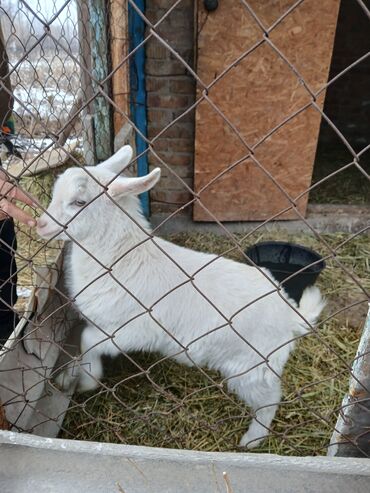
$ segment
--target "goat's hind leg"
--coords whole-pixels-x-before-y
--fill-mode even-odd
[[[268,380],[262,376],[266,373],[261,370],[262,378],[253,378],[253,375],[248,375],[237,377],[235,383],[231,380],[230,388],[253,409],[255,416],[252,421],[247,432],[243,436],[239,444],[241,446],[246,446],[251,449],[258,446],[262,441],[269,434],[272,421],[276,413],[281,397],[281,386],[279,377],[270,373]]]

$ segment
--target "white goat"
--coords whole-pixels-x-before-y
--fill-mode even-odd
[[[217,370],[225,377],[229,388],[254,410],[256,416],[239,444],[254,447],[267,435],[281,397],[280,376],[294,344],[293,338],[306,332],[310,323],[314,325],[324,305],[319,289],[315,288],[306,289],[298,306],[281,290],[282,295],[303,315],[304,321],[276,291],[261,297],[274,289],[267,270],[263,269],[264,275],[256,268],[214,255],[192,251],[151,235],[150,227],[143,215],[137,195],[152,188],[160,179],[160,168],[143,177],[133,178],[118,175],[132,159],[132,148],[126,146],[99,166],[67,169],[57,180],[50,206],[38,222],[38,232],[43,238],[74,239],[68,270],[70,294],[79,310],[89,323],[82,333],[79,389],[84,391],[96,388],[103,375],[101,356],[133,351],[158,351],[188,365],[197,365]]]

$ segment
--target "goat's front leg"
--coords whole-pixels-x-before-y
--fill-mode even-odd
[[[79,363],[80,371],[78,385],[78,392],[84,392],[96,389],[99,385],[99,381],[103,375],[103,368],[101,356],[102,356],[102,334],[94,327],[86,327],[82,333],[81,340],[81,358]]]
[[[80,349],[81,353],[80,357],[70,361],[66,367],[57,375],[55,382],[61,389],[68,390],[73,388],[73,381],[78,380],[77,385],[78,392],[83,392],[95,389],[99,386],[99,380],[103,374],[103,370],[101,358],[102,352],[102,337],[95,327],[89,326],[83,330],[81,337]]]

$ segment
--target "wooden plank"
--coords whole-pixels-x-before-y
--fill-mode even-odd
[[[201,191],[211,180],[234,163],[248,154],[247,148],[219,114],[205,101],[198,106],[196,114],[195,170],[195,191],[200,194],[201,201],[220,221],[265,220],[289,206],[290,202],[251,159],[244,160],[206,189]],[[242,60],[208,91],[212,101],[235,127],[244,141],[253,146],[272,129],[310,101],[310,97],[300,81],[266,41]],[[269,38],[299,71],[312,90],[318,90],[327,80],[340,0],[312,0],[300,4],[269,34]],[[225,69],[257,42],[263,40],[263,32],[240,1],[223,0],[216,11],[206,14],[202,1],[198,0],[198,35],[197,72],[202,81],[209,84]],[[276,179],[293,199],[310,186],[321,116],[311,107],[297,116],[271,136],[255,150],[255,157]],[[270,26],[296,2],[290,0],[262,2],[258,0],[250,0],[249,4],[266,27]],[[213,221],[198,203],[194,205],[194,219],[198,221]],[[306,194],[297,203],[299,211],[305,214],[308,198]],[[297,219],[295,212],[291,211],[278,219]],[[324,98],[323,94],[317,103],[322,107]],[[198,86],[198,98],[202,92]]]
[[[99,85],[94,81],[92,82],[94,91],[103,90],[94,98],[94,124],[95,146],[96,157],[98,162],[106,159],[112,155],[113,145],[113,134],[111,112],[111,105],[104,95],[111,96],[111,86],[110,79],[103,83],[109,73],[110,57],[110,53],[108,39],[108,18],[106,4],[105,0],[88,0],[89,12],[89,20],[91,32],[91,43],[90,47],[92,59],[92,73],[95,80],[99,81]]]
[[[89,27],[89,17],[88,0],[81,0],[77,6],[78,18],[78,34],[80,45],[81,82],[81,91],[83,104],[90,100],[93,94],[93,89],[91,75],[92,68],[91,63],[91,33]],[[81,117],[82,125],[82,130],[83,152],[85,163],[92,164],[96,162],[95,144],[93,122],[93,102],[90,102],[82,111]]]
[[[129,51],[128,22],[128,11],[127,0],[110,0],[110,31],[111,39],[110,44],[112,64],[112,70],[115,71],[112,77],[112,92],[114,101],[122,112],[129,116],[129,62],[128,60],[121,65],[122,61],[127,55]],[[119,110],[114,109],[113,117],[114,129],[115,136],[127,121]]]
[[[12,161],[7,170],[11,175],[18,178],[19,177],[33,176],[39,173],[48,171],[51,169],[56,168],[64,164],[70,157],[71,153],[73,153],[77,147],[79,141],[75,140],[67,143],[63,147],[57,146],[46,151],[39,156],[35,157],[26,158],[22,160],[15,158]]]

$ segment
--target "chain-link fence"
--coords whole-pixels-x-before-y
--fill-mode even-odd
[[[340,2],[289,2],[152,0],[144,5],[135,0],[87,1],[6,1],[0,7],[3,33],[1,99],[7,103],[2,119],[2,211],[18,218],[12,198],[37,200],[23,209],[39,219],[37,229],[21,222],[1,220],[1,317],[0,394],[5,425],[15,431],[68,438],[211,451],[228,451],[256,447],[257,451],[293,455],[323,455],[329,450],[350,455],[369,456],[368,328],[364,329],[370,289],[368,228],[366,224],[354,232],[326,234],[306,214],[308,197],[328,189],[331,203],[341,203],[346,183],[351,190],[349,203],[366,204],[369,198],[368,141],[356,140],[331,118],[324,103],[325,92],[368,61],[369,50],[336,73],[329,71]],[[312,173],[320,124],[333,134],[335,162]],[[191,231],[191,210],[198,221],[212,221],[220,234]],[[280,220],[298,220],[307,232],[291,233],[273,226]],[[354,0],[351,7],[368,22],[370,14],[366,1]],[[226,220],[259,220],[238,234]],[[160,237],[161,231],[173,229],[186,218],[187,231]],[[147,217],[151,205],[157,226],[150,230]],[[329,218],[340,214],[340,206],[332,206]],[[314,283],[318,273],[317,288],[303,289]],[[16,197],[16,187],[27,195]]]

